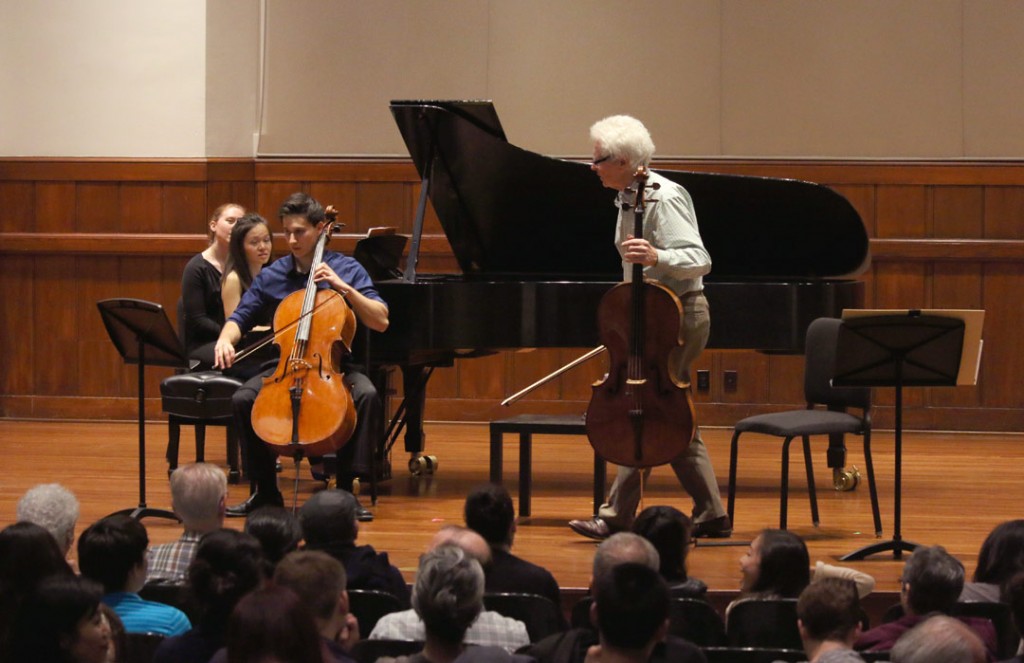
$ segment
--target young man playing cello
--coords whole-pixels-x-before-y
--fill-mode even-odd
[[[216,368],[229,368],[235,360],[235,345],[258,320],[271,316],[285,297],[305,288],[320,232],[326,222],[325,209],[314,199],[305,193],[295,193],[282,204],[279,213],[290,253],[262,270],[222,329],[215,348]],[[255,483],[255,491],[245,502],[227,509],[228,516],[244,516],[260,506],[268,504],[283,505],[283,498],[277,487],[274,455],[254,431],[251,415],[263,378],[273,373],[277,367],[271,367],[245,383],[232,397],[235,423],[249,460],[248,470]],[[346,369],[345,382],[351,392],[356,409],[357,426],[350,440],[337,452],[338,488],[350,490],[353,478],[368,474],[374,445],[382,435],[383,408],[375,388],[366,375]],[[364,268],[352,258],[326,250],[313,276],[318,288],[330,288],[345,298],[360,323],[375,331],[384,331],[388,326],[388,307],[381,298]],[[372,520],[372,514],[360,505],[358,514],[359,520]]]

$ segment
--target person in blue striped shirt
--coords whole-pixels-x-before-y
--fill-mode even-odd
[[[121,619],[127,633],[155,633],[167,636],[179,635],[191,629],[191,623],[185,614],[172,606],[142,599],[138,594],[145,581],[147,570],[148,533],[142,523],[124,514],[105,517],[89,526],[81,535],[78,542],[79,565],[82,575],[100,583],[104,589],[102,601],[113,609]]]

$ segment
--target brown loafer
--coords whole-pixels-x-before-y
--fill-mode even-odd
[[[613,532],[607,523],[600,517],[595,517],[588,520],[573,520],[569,521],[569,525],[572,530],[577,533],[588,538],[596,540],[603,540],[609,537]]]
[[[691,538],[729,538],[732,533],[732,528],[728,516],[723,516],[706,521],[694,523],[691,533]]]

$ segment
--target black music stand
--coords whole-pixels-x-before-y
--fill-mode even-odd
[[[906,386],[956,386],[964,343],[965,323],[962,319],[937,315],[922,315],[919,310],[905,313],[852,318],[844,320],[837,339],[835,376],[832,383],[836,386],[895,386],[895,470],[893,539],[861,548],[840,558],[841,561],[860,560],[875,553],[892,550],[894,559],[901,559],[903,551],[912,551],[920,545],[901,539],[902,410],[902,389]]]
[[[125,298],[101,300],[97,305],[105,327],[112,342],[127,364],[138,364],[138,447],[139,469],[139,503],[137,507],[120,510],[110,515],[127,514],[136,519],[152,516],[180,520],[172,511],[146,507],[145,442],[145,423],[144,402],[145,392],[144,373],[146,364],[164,366],[185,367],[186,358],[178,338],[162,306],[152,302],[135,299]],[[147,355],[147,345],[151,350]]]

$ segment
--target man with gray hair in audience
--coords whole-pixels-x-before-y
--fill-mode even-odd
[[[379,620],[370,635],[370,639],[386,639],[420,641],[429,640],[430,624],[424,613],[432,614],[438,610],[456,611],[447,617],[451,622],[452,628],[466,618],[464,637],[454,642],[454,632],[442,633],[440,649],[448,651],[456,644],[462,643],[501,648],[511,653],[530,642],[525,625],[520,621],[483,609],[483,568],[490,561],[490,547],[478,533],[463,527],[445,526],[435,536],[427,553],[421,557],[412,596],[413,609],[386,615]],[[457,548],[461,553],[456,560],[448,553],[430,554],[441,548]],[[478,606],[469,619],[466,613],[471,610]],[[468,558],[475,563],[462,562],[462,558]],[[479,591],[477,591],[477,572],[479,572]],[[429,658],[435,662],[447,658]]]
[[[941,546],[917,547],[905,563],[901,578],[901,604],[905,615],[894,621],[882,624],[861,634],[854,644],[854,648],[859,651],[890,651],[903,634],[935,614],[951,614],[964,585],[964,568],[962,563],[951,555]],[[998,650],[996,633],[992,622],[986,619],[970,617],[963,617],[959,619],[977,634],[990,654],[991,660],[995,660]]]
[[[985,663],[987,659],[985,647],[975,632],[958,619],[938,614],[925,620],[902,635],[891,650],[890,659],[893,663]]]
[[[178,584],[185,584],[188,568],[194,557],[201,537],[205,534],[223,527],[226,506],[227,480],[223,471],[216,465],[205,463],[193,463],[178,467],[172,474],[170,480],[172,507],[175,513],[182,521],[184,532],[176,541],[151,547],[148,553],[148,570],[145,583]]]
[[[634,533],[620,532],[612,535],[599,545],[593,560],[590,588],[593,600],[589,615],[593,628],[577,628],[547,637],[523,651],[541,663],[584,663],[590,655],[592,660],[643,660],[654,663],[699,663],[707,659],[697,646],[681,638],[665,634],[667,630],[667,607],[663,610],[657,606],[662,595],[667,603],[668,591],[659,575],[660,559],[656,549],[648,540]],[[625,624],[621,611],[625,608],[635,618],[626,629],[635,635],[644,634],[642,643],[630,642],[618,628],[605,628],[612,624]],[[635,567],[644,567],[649,571],[647,580]],[[625,566],[631,569],[620,573]],[[605,596],[605,606],[600,604]]]
[[[57,483],[36,485],[27,491],[18,501],[16,509],[16,517],[19,522],[29,522],[40,526],[49,531],[54,537],[66,557],[73,546],[75,535],[75,529],[80,512],[79,503],[72,491]]]

